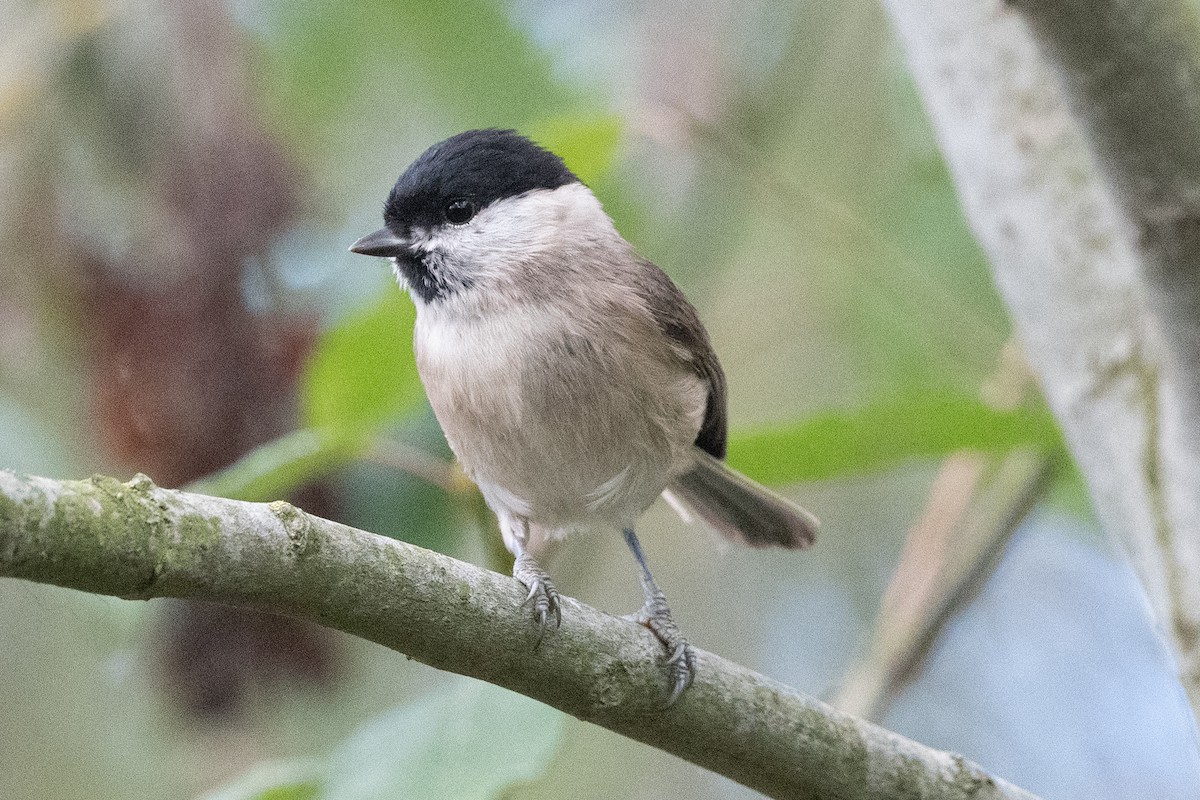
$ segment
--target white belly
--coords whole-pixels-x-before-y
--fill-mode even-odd
[[[455,454],[494,510],[552,529],[630,525],[690,461],[691,448],[702,421],[708,391],[701,380],[667,346],[649,320],[607,317],[590,325],[587,320],[569,319],[552,310],[523,310],[487,315],[487,321],[451,319],[428,310],[419,314],[415,337],[419,370],[433,408]]]

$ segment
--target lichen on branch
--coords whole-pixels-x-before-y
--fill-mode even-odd
[[[256,608],[309,620],[374,641],[432,666],[494,683],[698,764],[775,798],[907,798],[1029,800],[1033,797],[957,755],[937,751],[840,712],[797,691],[711,653],[697,650],[698,678],[678,703],[666,709],[662,646],[642,627],[564,597],[563,624],[534,651],[537,637],[517,581],[431,551],[308,515],[288,503],[248,503],[159,488],[142,475],[125,484],[101,475],[85,481],[58,481],[0,471],[0,575],[131,599],[188,597]]]

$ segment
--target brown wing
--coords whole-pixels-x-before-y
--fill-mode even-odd
[[[696,446],[718,459],[725,459],[727,443],[727,406],[725,377],[704,327],[695,309],[669,277],[653,263],[643,260],[645,268],[638,277],[644,277],[644,284],[637,287],[662,332],[679,348],[708,387],[708,395],[703,423],[695,441]]]

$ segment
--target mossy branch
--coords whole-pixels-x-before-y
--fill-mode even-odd
[[[661,646],[643,627],[565,598],[562,628],[547,635],[539,648],[521,587],[515,580],[433,552],[305,514],[288,503],[248,503],[159,488],[142,475],[125,484],[103,476],[84,481],[60,481],[0,471],[0,575],[130,599],[188,597],[260,609],[317,622],[376,642],[432,666],[494,683],[678,756],[776,798],[917,798],[1029,800],[1033,796],[991,775],[959,756],[934,750],[837,711],[816,700],[711,653],[697,651],[698,673],[695,683],[677,704],[666,710]]]

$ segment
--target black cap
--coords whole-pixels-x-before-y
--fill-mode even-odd
[[[454,200],[468,200],[480,209],[496,201],[539,189],[554,189],[580,181],[566,166],[560,157],[512,130],[484,129],[463,132],[430,147],[405,170],[390,193],[385,206],[384,221],[399,231],[410,225],[434,226],[443,222],[443,211]]]

